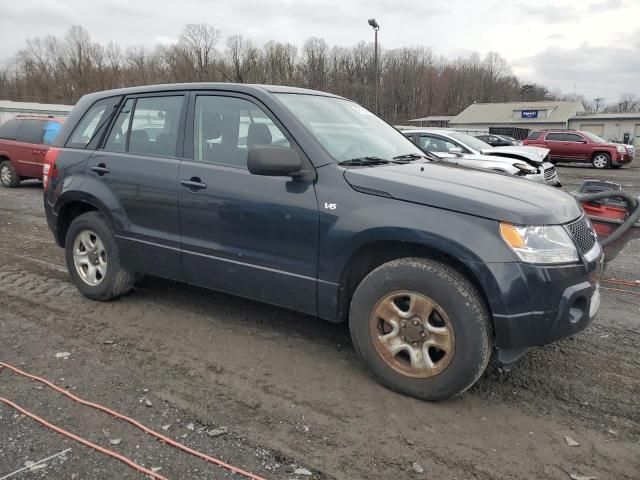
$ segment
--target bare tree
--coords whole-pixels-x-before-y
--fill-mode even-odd
[[[255,68],[259,58],[259,52],[250,41],[245,39],[240,35],[233,35],[227,39],[227,50],[226,48],[227,59],[229,63],[228,68],[222,70],[224,76],[230,81],[240,83],[246,83],[248,75],[253,68]]]
[[[217,53],[215,48],[220,36],[220,32],[211,25],[203,23],[188,24],[184,27],[180,36],[180,44],[186,54],[192,59],[195,68],[196,80],[201,81],[206,81],[210,76],[215,66],[215,59]]]

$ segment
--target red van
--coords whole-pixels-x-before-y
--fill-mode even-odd
[[[543,147],[550,149],[550,159],[554,162],[590,162],[593,167],[600,169],[615,167],[619,167],[632,161],[634,154],[632,147],[621,144],[611,143],[592,133],[587,131],[561,130],[543,130],[532,132],[524,141],[524,145]]]
[[[64,119],[59,118],[36,116],[19,116],[0,125],[0,183],[6,187],[17,187],[22,179],[42,179],[43,162],[46,152],[62,127]]]

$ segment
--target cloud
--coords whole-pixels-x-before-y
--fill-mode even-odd
[[[578,12],[575,8],[567,6],[559,7],[538,6],[526,4],[520,4],[519,7],[523,12],[526,15],[537,18],[549,24],[557,24],[571,22],[575,22],[578,16]],[[526,20],[526,18],[520,20]]]
[[[640,29],[616,46],[591,45],[588,41],[573,49],[550,47],[535,55],[512,63],[517,71],[537,82],[569,92],[576,88],[577,93],[582,93],[589,98],[603,96],[611,100],[616,99],[621,92],[636,92],[640,94],[640,86],[637,81],[640,70]]]
[[[0,2],[0,9],[3,13],[0,16],[0,24],[12,25],[16,22],[21,24],[42,25],[50,25],[53,23],[72,23],[76,20],[76,16],[72,8],[56,0],[24,0],[22,1]]]
[[[605,1],[593,3],[594,4],[589,5],[589,9],[591,12],[598,13],[606,11],[615,10],[622,8],[624,4],[622,0],[605,0]]]
[[[178,41],[177,39],[166,36],[156,36],[153,40],[152,44],[159,44],[165,46],[169,46],[177,43]]]

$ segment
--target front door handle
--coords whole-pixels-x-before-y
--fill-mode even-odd
[[[203,183],[199,177],[192,177],[188,180],[182,180],[181,183],[184,186],[188,188],[192,191],[196,191],[204,189],[208,188],[207,187],[206,183]]]
[[[99,164],[99,165],[91,167],[91,170],[95,172],[100,176],[110,172],[110,169],[106,167],[107,166],[103,163]]]

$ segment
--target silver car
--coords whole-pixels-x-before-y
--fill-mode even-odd
[[[446,162],[504,173],[547,184],[553,186],[561,187],[556,169],[549,159],[549,149],[529,146],[515,146],[493,147],[477,138],[457,131],[445,129],[409,129],[401,132],[424,150],[432,153]]]

